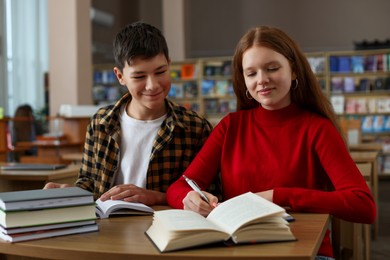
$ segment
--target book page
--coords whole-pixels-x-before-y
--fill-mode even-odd
[[[283,215],[285,211],[283,208],[261,197],[254,194],[254,193],[249,192],[228,200],[224,202],[219,205],[208,215],[207,219],[220,227],[224,230],[231,235],[238,229],[243,225],[247,224],[248,222],[262,218],[279,214]]]
[[[179,231],[192,230],[190,231],[199,230],[216,230],[221,231],[218,226],[215,225],[211,222],[207,221],[205,217],[195,212],[187,210],[180,210],[173,209],[169,210],[155,211],[154,214],[154,219],[159,222],[164,223],[164,227],[169,230],[174,231]]]
[[[120,200],[108,200],[104,201],[104,202],[99,199],[97,200],[96,201],[96,211],[100,218],[107,218],[108,216],[114,212],[121,210],[127,209],[131,209],[136,211],[152,213],[154,210],[150,207],[141,203],[129,202],[124,201]],[[123,214],[126,214],[126,211],[122,211],[119,213]]]

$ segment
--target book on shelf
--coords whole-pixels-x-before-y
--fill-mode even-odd
[[[345,107],[345,113],[348,114],[355,114],[356,112],[356,100],[352,98],[348,99],[347,99]]]
[[[351,58],[347,56],[339,56],[338,59],[338,72],[342,72],[346,73],[351,72]]]
[[[202,80],[201,87],[202,91],[202,95],[205,96],[212,96],[214,95],[214,91],[215,81],[213,80]]]
[[[230,60],[226,61],[224,61],[222,65],[222,75],[227,76],[231,76],[232,74],[232,61]]]
[[[200,111],[200,107],[198,102],[181,102],[180,105],[189,110],[196,111],[194,112],[198,112]]]
[[[390,98],[380,98],[376,100],[376,109],[378,113],[386,113],[390,112]]]
[[[111,200],[101,201],[99,198],[96,202],[96,215],[100,218],[108,218],[114,215],[149,215],[153,214],[154,210],[150,207],[141,203],[128,202],[121,200]]]
[[[344,81],[343,83],[344,87],[344,91],[347,93],[355,92],[356,91],[355,86],[354,78],[350,77],[345,77],[343,81]]]
[[[363,116],[362,118],[361,131],[364,133],[372,133],[373,131],[373,122],[374,116],[368,115],[370,116]]]
[[[229,81],[227,80],[217,80],[215,83],[215,91],[217,96],[224,96],[228,95],[229,87]]]
[[[384,123],[384,127],[383,131],[388,132],[390,131],[390,116],[385,116]]]
[[[250,192],[248,192],[225,201],[218,205],[206,218],[195,212],[187,210],[177,210],[173,209],[169,210],[155,211],[152,224],[145,233],[161,252],[171,251],[209,244],[219,243],[223,244],[232,245],[244,243],[255,243],[266,242],[289,241],[296,240],[290,229],[289,224],[284,218],[286,213],[284,209],[277,205]]]
[[[344,112],[345,101],[345,97],[342,95],[334,95],[330,97],[331,103],[336,114],[343,114]]]
[[[207,62],[204,66],[204,70],[203,72],[205,76],[219,76],[224,74],[224,63],[221,61],[215,61],[211,62]]]
[[[49,229],[35,230],[18,233],[6,233],[0,232],[0,238],[6,241],[11,242],[19,242],[23,241],[39,239],[59,236],[75,234],[90,232],[98,231],[99,230],[98,226],[94,220],[93,223],[82,225],[77,225],[65,227],[55,228]]]
[[[375,91],[384,91],[385,89],[385,78],[379,77],[374,80],[373,89]]]
[[[365,57],[365,62],[364,66],[365,72],[376,72],[377,70],[377,55],[369,55]]]
[[[360,55],[354,55],[356,56],[352,56],[351,59],[352,72],[357,73],[363,73],[364,71],[364,57]]]
[[[342,93],[344,90],[344,81],[342,77],[332,77],[331,80],[331,89],[333,93]]]
[[[184,96],[186,98],[196,98],[198,95],[198,87],[196,82],[192,81],[188,81],[183,84]]]
[[[375,115],[373,119],[373,132],[384,132],[385,124],[385,116],[383,115]]]
[[[170,90],[168,94],[169,97],[174,98],[184,98],[184,93],[183,84],[181,83],[172,83],[171,86]]]
[[[371,84],[370,80],[366,78],[362,78],[362,80],[361,78],[358,86],[360,87],[358,87],[359,91],[364,92],[369,92],[371,89]]]
[[[218,113],[220,109],[219,108],[219,104],[218,99],[214,98],[209,98],[204,101],[205,111],[206,114],[213,114]]]
[[[307,58],[309,62],[311,68],[314,73],[317,74],[324,73],[325,69],[325,57],[323,56],[319,56],[321,57],[309,57]]]
[[[0,210],[4,212],[8,211],[42,209],[81,205],[86,204],[94,204],[93,194],[90,192],[85,190],[78,187],[67,187],[69,188],[55,189],[45,189],[25,190],[21,191],[1,192],[0,195]]]
[[[355,99],[356,109],[356,113],[361,113],[359,114],[366,113],[368,112],[368,108],[367,99],[365,98],[357,98]]]
[[[181,79],[195,79],[197,76],[196,65],[194,64],[184,64],[182,65],[181,66]]]
[[[171,79],[176,80],[182,79],[181,78],[181,71],[179,70],[171,69],[170,71],[170,75]]]

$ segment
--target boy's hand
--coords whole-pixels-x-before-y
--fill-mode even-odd
[[[48,182],[43,188],[43,189],[47,189],[60,188],[71,187],[71,185],[69,184],[63,184],[51,182]]]
[[[149,190],[136,186],[132,184],[120,184],[122,185],[117,185],[112,188],[108,191],[101,195],[100,199],[103,201],[111,199],[114,200],[121,200],[129,202],[137,202],[142,203],[146,205],[167,205],[165,193]]]

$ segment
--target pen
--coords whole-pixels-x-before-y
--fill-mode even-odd
[[[190,179],[184,175],[183,176],[183,177],[192,189],[198,193],[205,202],[209,203],[209,200],[208,199],[200,189],[198,185],[197,186],[196,182],[191,179]]]

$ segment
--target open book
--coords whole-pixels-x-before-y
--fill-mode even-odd
[[[149,215],[153,213],[154,211],[152,208],[141,203],[128,202],[120,200],[108,200],[104,201],[104,202],[99,199],[97,200],[96,201],[96,215],[100,218],[108,218],[112,215],[124,214],[131,215]]]
[[[283,217],[285,214],[285,210],[277,205],[250,192],[249,192],[228,200],[217,206],[206,218],[195,212],[186,210],[179,210],[173,209],[169,210],[155,211],[152,224],[146,232],[149,237],[161,252],[176,250],[191,247],[219,242],[223,242],[227,244],[286,241],[296,240],[290,229],[289,224]]]

